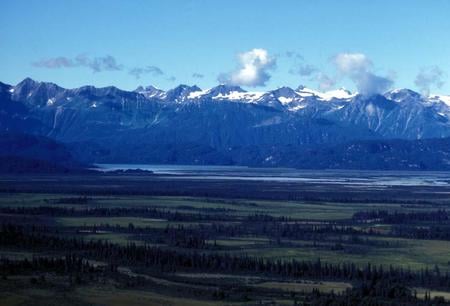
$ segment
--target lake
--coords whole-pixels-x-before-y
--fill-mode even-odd
[[[99,170],[107,172],[117,170],[125,170],[138,169],[151,171],[155,174],[164,177],[176,179],[206,179],[239,180],[279,181],[292,182],[305,182],[329,184],[361,185],[368,186],[450,186],[450,172],[400,171],[379,171],[337,170],[305,170],[290,168],[255,168],[240,166],[216,166],[194,165],[163,165],[141,164],[96,164]]]

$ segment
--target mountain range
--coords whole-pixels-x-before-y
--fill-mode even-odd
[[[304,168],[401,169],[450,170],[450,96],[434,95],[426,97],[409,89],[395,89],[382,94],[367,96],[340,89],[323,93],[301,86],[295,89],[284,87],[265,92],[248,92],[237,86],[221,85],[205,90],[196,86],[180,85],[167,91],[150,86],[127,91],[112,87],[99,88],[88,86],[72,89],[63,88],[53,83],[35,81],[29,78],[15,85],[0,83],[0,132],[14,134],[26,134],[49,138],[64,145],[82,163],[141,163],[210,164],[261,166],[290,166]]]

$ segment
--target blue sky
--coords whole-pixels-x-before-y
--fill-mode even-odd
[[[140,85],[154,85],[166,90],[181,83],[194,84],[207,88],[225,82],[241,85],[246,89],[265,90],[285,85],[293,87],[303,84],[312,88],[326,90],[343,86],[352,90],[368,88],[407,87],[418,90],[450,94],[450,1],[444,0],[352,1],[348,0],[280,1],[203,1],[95,0],[91,1],[15,0],[0,0],[2,11],[0,22],[0,81],[14,84],[26,77],[44,81],[51,81],[70,88],[88,84],[99,86],[113,85],[125,89],[133,89]],[[381,81],[374,87],[372,81]]]

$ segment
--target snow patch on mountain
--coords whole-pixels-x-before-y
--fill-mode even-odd
[[[265,92],[245,92],[233,91],[226,94],[219,93],[218,95],[212,97],[212,99],[219,100],[229,100],[238,101],[249,102],[253,102],[260,98],[264,93]]]
[[[295,112],[296,111],[306,108],[308,106],[305,104],[301,105],[297,105],[293,107],[290,108],[290,110]]]
[[[287,104],[293,101],[295,99],[290,97],[285,97],[281,96],[283,97],[278,97],[278,100],[283,104]]]
[[[162,90],[154,86],[150,85],[146,87],[139,86],[135,91],[136,92],[144,95],[145,97],[150,98],[158,98],[162,99],[165,98],[166,93]]]
[[[450,106],[450,96],[443,95],[439,95],[433,94],[434,95],[430,95],[429,99],[434,102],[442,102],[448,106]]]
[[[208,91],[211,89],[207,89],[205,90],[201,90],[192,92],[186,97],[189,99],[197,99],[203,96],[208,93]]]
[[[329,101],[333,99],[338,99],[349,100],[356,96],[358,94],[353,94],[349,91],[345,89],[341,88],[341,89],[334,90],[319,94],[319,97],[326,101]]]
[[[352,94],[351,92],[343,88],[338,89],[325,92],[321,92],[301,86],[297,89],[297,92],[300,96],[305,97],[315,97],[323,101],[330,101],[334,99],[350,100],[351,99],[357,95],[357,93]]]
[[[389,91],[384,94],[384,96],[388,99],[399,103],[406,102],[422,102],[426,99],[420,94],[416,92],[409,89],[403,88],[398,88]]]
[[[47,106],[50,106],[54,104],[56,100],[55,98],[51,98],[47,100]]]

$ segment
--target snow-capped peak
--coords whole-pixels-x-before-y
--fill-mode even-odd
[[[330,101],[334,99],[347,100],[349,100],[356,96],[356,93],[352,94],[350,91],[343,88],[338,89],[325,92],[322,92],[307,88],[303,86],[299,86],[297,89],[297,92],[300,96],[305,97],[316,97],[320,100],[325,101]]]
[[[238,86],[234,86],[222,84],[215,87],[205,90],[199,90],[191,93],[186,97],[189,99],[209,98],[215,100],[224,100],[244,102],[253,102],[260,98],[265,92],[248,92],[244,90]]]
[[[289,87],[280,87],[270,92],[276,97],[295,97],[299,95],[291,88]]]
[[[187,94],[187,99],[196,99],[201,97],[205,95],[209,92],[210,89],[205,89],[207,90],[201,90],[190,92],[188,96]]]
[[[384,94],[384,96],[390,100],[397,102],[409,101],[413,100],[414,101],[421,100],[422,96],[418,93],[412,90],[404,88],[397,88],[399,89],[394,89],[389,91]]]
[[[439,95],[433,94],[429,96],[429,100],[433,102],[442,102],[448,106],[450,106],[450,96],[448,95]]]
[[[166,93],[166,97],[165,97],[168,101],[181,102],[186,101],[184,100],[189,99],[191,93],[201,91],[201,89],[197,86],[196,85],[192,86],[182,84],[174,88],[167,91]]]
[[[142,94],[146,97],[149,98],[163,98],[165,94],[166,93],[162,90],[154,86],[150,85],[145,87],[141,86],[139,86],[136,90],[135,88],[135,92]]]
[[[212,97],[214,97],[218,95],[226,95],[231,93],[232,92],[239,92],[237,93],[243,92],[247,92],[241,88],[242,87],[229,85],[223,84],[221,84],[208,90],[208,94]]]
[[[292,88],[288,87],[281,87],[267,93],[268,96],[277,100],[282,104],[284,105],[296,101],[300,99],[300,97]]]
[[[296,91],[297,93],[298,94],[303,97],[310,97],[314,96],[319,97],[319,96],[321,93],[312,89],[310,89],[304,86],[299,86]]]
[[[342,99],[347,100],[352,98],[356,96],[356,93],[354,94],[348,90],[344,88],[338,88],[340,89],[328,91],[319,95],[322,99],[328,101],[334,99]]]
[[[217,100],[229,100],[236,101],[249,102],[253,102],[259,99],[264,93],[265,92],[246,92],[232,91],[227,94],[219,94],[217,95],[212,97],[212,99]]]

